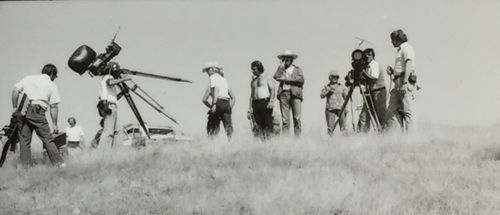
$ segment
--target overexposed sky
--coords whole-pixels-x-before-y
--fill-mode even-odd
[[[304,69],[305,81],[302,121],[305,128],[324,125],[324,100],[319,99],[319,92],[327,80],[328,70],[337,69],[343,76],[350,68],[350,54],[359,42],[353,36],[362,37],[372,42],[376,52],[376,60],[385,67],[394,63],[395,50],[391,45],[389,35],[391,31],[400,28],[407,32],[410,42],[416,50],[417,72],[422,90],[417,94],[416,111],[420,121],[429,122],[486,125],[500,121],[500,87],[498,83],[500,76],[496,55],[500,47],[500,0],[485,0],[480,3],[466,0],[420,1],[401,1],[395,0],[367,1],[352,0],[338,1],[277,1],[161,1],[89,2],[80,1],[44,2],[0,2],[0,123],[7,124],[11,109],[10,95],[13,85],[26,75],[39,74],[44,63],[54,63],[59,69],[59,77],[56,81],[63,100],[60,106],[59,126],[62,131],[67,125],[66,118],[73,115],[86,131],[88,139],[94,134],[99,120],[95,106],[98,98],[99,78],[91,78],[87,75],[79,76],[67,67],[67,59],[78,46],[87,44],[100,53],[110,41],[119,25],[121,29],[116,41],[123,49],[115,59],[123,67],[151,73],[175,76],[191,80],[194,84],[178,83],[139,77],[134,78],[138,84],[165,106],[181,123],[180,128],[189,132],[204,131],[206,123],[206,109],[200,101],[208,82],[206,75],[201,73],[201,68],[207,61],[216,60],[224,67],[227,80],[236,93],[237,102],[232,114],[236,132],[248,128],[247,116],[250,74],[249,65],[256,58],[263,62],[268,76],[274,74],[279,62],[275,56],[289,48],[300,56],[295,63]],[[145,120],[153,124],[171,124],[168,120],[136,98],[136,102]],[[119,106],[119,123],[136,122],[124,99]]]

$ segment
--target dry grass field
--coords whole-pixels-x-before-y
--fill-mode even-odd
[[[143,149],[115,148],[111,151],[85,151],[71,157],[66,168],[62,169],[41,165],[26,170],[17,167],[17,156],[10,156],[6,164],[0,171],[0,214],[343,214],[500,214],[500,164],[498,160],[500,149],[500,126],[488,128],[470,128],[428,125],[413,134],[363,135],[339,136],[332,140],[313,130],[307,131],[302,139],[296,140],[283,138],[264,143],[252,140],[249,134],[238,134],[230,143],[221,140],[205,141],[201,135],[195,143],[181,143],[150,146]]]

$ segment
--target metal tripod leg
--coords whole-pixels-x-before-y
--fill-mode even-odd
[[[132,92],[144,101],[154,109],[160,113],[164,115],[175,123],[178,124],[178,122],[169,114],[165,112],[162,106],[157,106],[150,101],[148,100],[142,95],[135,91],[135,89],[137,89],[140,87],[134,87],[130,89],[132,90]],[[145,93],[148,97],[156,103],[152,98]],[[145,91],[140,90],[143,92]],[[137,86],[136,84],[135,86]]]
[[[368,112],[372,120],[370,120],[375,126],[379,132],[381,130],[379,122],[374,105],[373,100],[373,98],[370,90],[367,90],[369,99],[368,100],[365,96],[365,91],[364,93],[362,89],[360,86],[360,91],[362,95],[364,102],[365,105],[367,105]],[[373,109],[373,113],[372,111]]]
[[[129,105],[138,121],[140,125],[143,129],[145,131],[146,135],[148,138],[149,139],[151,138],[148,130],[146,127],[144,122],[133,100],[129,93],[130,89],[125,83],[120,83],[118,85],[121,91],[125,97]]]
[[[357,85],[353,85],[355,84],[351,85],[347,95],[346,97],[339,113],[339,116],[342,116],[340,115],[344,114],[345,110],[346,107],[348,102],[351,98],[354,90],[356,86]],[[335,123],[332,129],[332,132],[336,130],[335,129],[339,123],[340,121],[340,117],[339,117],[335,122]]]

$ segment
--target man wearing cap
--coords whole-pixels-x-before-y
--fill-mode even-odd
[[[42,74],[26,76],[20,82],[16,83],[12,92],[12,104],[14,108],[14,114],[22,119],[19,123],[19,133],[20,155],[21,163],[25,166],[31,165],[31,142],[33,130],[34,130],[43,143],[52,164],[64,167],[65,165],[51,134],[48,122],[45,115],[46,111],[50,111],[54,133],[58,133],[57,119],[58,115],[58,104],[61,100],[59,94],[57,86],[53,82],[57,77],[57,68],[52,64],[46,64],[42,70]],[[19,96],[22,92],[27,96],[29,103],[26,113],[19,113],[16,109],[18,104]]]
[[[293,118],[295,136],[300,136],[301,132],[301,103],[303,99],[303,89],[304,79],[302,69],[292,63],[299,56],[287,50],[282,54],[278,55],[278,58],[282,61],[274,76],[274,79],[280,82],[277,95],[280,102],[281,116],[283,125],[282,129],[283,133],[288,133],[290,129],[290,110],[291,110]]]
[[[118,102],[117,91],[117,85],[125,81],[131,80],[131,77],[115,78],[112,75],[113,72],[120,70],[119,64],[113,62],[109,62],[106,67],[101,74],[102,77],[100,91],[101,93],[99,99],[98,108],[100,116],[103,117],[103,129],[101,137],[98,143],[98,148],[104,149],[108,149],[114,145],[115,141],[115,131],[117,127],[117,106]]]
[[[395,30],[390,35],[392,44],[397,50],[394,69],[391,67],[387,67],[387,73],[392,76],[393,74],[394,88],[390,93],[389,107],[388,108],[392,116],[391,119],[391,125],[394,120],[397,120],[403,131],[407,131],[411,128],[413,116],[411,104],[414,99],[413,91],[416,89],[415,62],[415,53],[413,47],[408,42],[406,34],[401,30]]]
[[[358,131],[367,132],[370,130],[370,125],[372,120],[376,123],[381,126],[379,132],[386,128],[387,114],[387,91],[385,85],[385,75],[382,71],[383,71],[378,62],[375,61],[375,53],[372,48],[368,48],[363,51],[364,56],[368,63],[368,65],[364,72],[365,77],[367,81],[365,85],[364,98],[365,96],[364,103],[362,109],[360,113],[358,124]],[[372,115],[377,119],[371,119]]]
[[[210,137],[213,137],[218,134],[221,120],[222,122],[229,140],[231,137],[233,132],[232,119],[231,120],[232,108],[235,103],[235,99],[234,95],[232,91],[229,87],[227,81],[223,76],[222,67],[216,62],[209,62],[203,67],[202,72],[206,72],[209,77],[209,87],[206,91],[204,95],[202,100],[205,105],[210,109],[208,113],[207,132]]]
[[[322,89],[320,94],[320,98],[326,98],[326,102],[325,113],[327,123],[328,131],[327,129],[329,135],[333,137],[334,125],[337,119],[339,120],[340,130],[345,132],[346,128],[345,118],[346,114],[345,112],[341,114],[340,113],[343,103],[347,96],[347,88],[343,85],[338,82],[339,76],[338,72],[335,70],[329,71],[329,83]]]
[[[255,119],[256,125],[254,125],[257,136],[264,140],[269,139],[273,131],[273,107],[275,95],[275,88],[272,79],[269,78],[263,75],[264,71],[264,67],[262,63],[258,60],[251,63],[251,70],[253,75],[251,83],[251,92],[249,106],[248,117],[250,120]]]

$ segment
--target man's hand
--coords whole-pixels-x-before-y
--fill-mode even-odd
[[[394,70],[391,66],[387,66],[387,67],[386,71],[388,75],[393,75],[394,74]]]
[[[249,109],[247,113],[247,119],[249,119],[249,121],[252,117],[253,113],[253,109]]]
[[[54,124],[53,127],[53,134],[59,134],[58,126]]]
[[[216,109],[216,105],[213,105],[210,109],[210,113],[213,113],[211,114],[215,113]]]
[[[266,107],[267,109],[271,109],[272,110],[274,106],[274,100],[270,100],[267,105]]]

